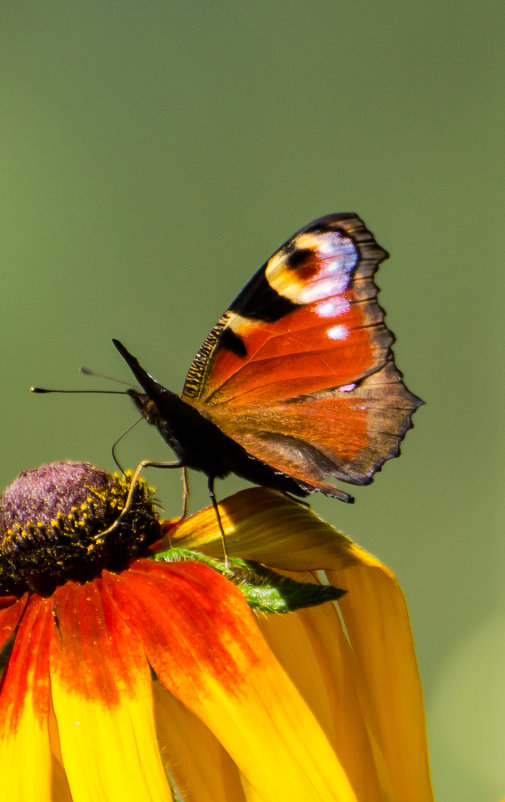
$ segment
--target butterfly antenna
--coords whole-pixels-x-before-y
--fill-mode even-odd
[[[108,381],[121,384],[131,389],[136,389],[134,385],[129,382],[104,374],[99,373],[91,369],[84,366],[80,366],[79,371],[84,375],[108,380]]]
[[[208,477],[208,491],[216,516],[220,532],[224,557],[225,567],[229,568],[229,558],[226,546],[225,534],[219,509],[214,490],[214,477]]]
[[[29,389],[30,392],[38,394],[56,393],[73,394],[117,394],[128,395],[127,391],[100,389],[74,389],[44,388],[36,386],[31,386]]]
[[[45,393],[72,393],[77,394],[81,393],[100,394],[127,394],[127,391],[100,389],[61,389],[45,388],[33,386],[29,388],[31,392],[40,394]],[[91,376],[95,378],[100,378],[114,383],[123,385],[130,389],[136,389],[131,383],[108,375],[97,372],[85,366],[80,366],[79,372],[87,376]],[[114,461],[118,464],[116,460]]]

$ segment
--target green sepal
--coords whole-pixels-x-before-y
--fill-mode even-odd
[[[319,605],[328,601],[336,601],[346,592],[331,585],[324,585],[297,581],[289,577],[285,577],[258,563],[230,556],[228,564],[189,550],[174,548],[155,555],[154,560],[167,562],[180,561],[196,561],[204,563],[231,581],[240,589],[251,609],[267,613],[285,613],[300,609]]]

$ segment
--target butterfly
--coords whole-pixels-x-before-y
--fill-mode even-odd
[[[334,479],[357,485],[367,485],[386,460],[397,456],[414,411],[423,402],[407,390],[392,355],[393,334],[385,325],[384,312],[377,302],[378,289],[373,278],[380,262],[388,256],[355,213],[330,214],[304,226],[285,242],[255,274],[212,329],[191,364],[180,396],[154,380],[118,340],[113,341],[144,391],[127,390],[144,418],[156,427],[177,456],[176,465],[201,471],[208,477],[209,491],[215,507],[214,480],[232,473],[259,485],[302,497],[317,491],[349,503],[355,499],[330,481]]]

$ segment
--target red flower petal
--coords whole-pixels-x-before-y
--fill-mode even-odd
[[[11,614],[15,617],[26,605],[6,671],[0,696],[0,776],[2,780],[2,793],[5,798],[27,802],[43,802],[50,799],[50,766],[51,760],[48,727],[49,699],[49,636],[52,625],[51,602],[34,594],[26,603],[25,599],[16,604]]]
[[[22,598],[18,599],[12,596],[6,597],[0,597],[0,650],[14,631],[23,613],[29,596],[26,593]]]
[[[139,559],[122,575],[104,574],[104,581],[125,619],[140,636],[150,663],[167,688],[183,701],[190,697],[203,676],[211,673],[227,686],[229,692],[238,691],[243,681],[240,669],[241,665],[254,665],[259,661],[249,641],[249,610],[240,592],[228,581],[207,566],[197,562],[157,563]],[[233,653],[240,657],[240,664],[232,658]],[[242,623],[245,615],[248,624]]]

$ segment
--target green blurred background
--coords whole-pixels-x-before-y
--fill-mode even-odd
[[[426,400],[404,444],[402,458],[387,464],[372,486],[358,491],[354,508],[321,497],[313,500],[317,511],[391,566],[399,577],[409,603],[424,687],[435,791],[439,802],[496,800],[505,793],[505,633],[503,506],[503,266],[502,262],[504,78],[503,51],[505,12],[503,2],[338,2],[207,2],[105,0],[0,3],[1,251],[2,387],[2,484],[24,468],[63,458],[84,459],[112,469],[110,445],[136,416],[128,400],[119,396],[32,396],[30,384],[58,387],[110,386],[77,374],[80,364],[129,380],[129,373],[110,341],[118,336],[162,382],[177,391],[206,332],[257,267],[297,228],[323,213],[356,210],[392,255],[380,270],[381,300],[397,338],[396,357],[411,389]],[[167,458],[170,454],[154,431],[142,424],[118,449],[123,463],[134,467],[141,458]],[[180,509],[180,478],[150,472],[171,515]],[[207,502],[203,477],[192,477],[193,507]],[[242,485],[231,479],[217,488],[221,497]]]

